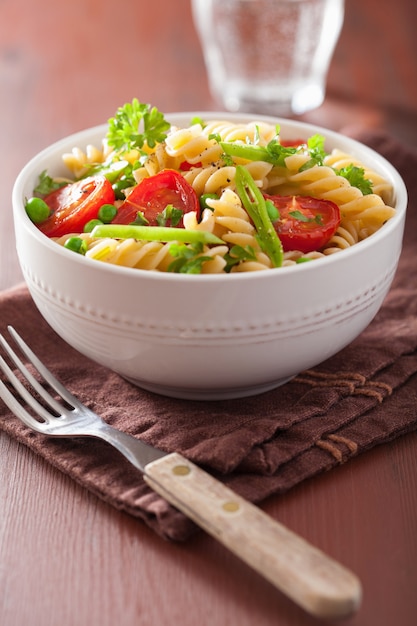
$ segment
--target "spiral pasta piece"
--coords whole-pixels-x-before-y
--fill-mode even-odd
[[[223,142],[232,142],[239,141],[245,143],[249,142],[253,144],[256,138],[259,145],[266,145],[270,141],[276,137],[276,129],[273,125],[263,122],[255,121],[243,124],[238,124],[226,121],[219,120],[210,122],[204,126],[203,134],[208,137],[214,135],[219,137]]]
[[[67,168],[71,171],[75,178],[79,178],[89,173],[88,172],[89,166],[94,164],[103,163],[112,152],[108,146],[107,141],[103,139],[101,149],[91,144],[87,145],[85,151],[75,146],[70,153],[65,153],[62,155],[62,159]]]
[[[315,259],[324,258],[324,254],[318,251],[314,251],[309,253],[303,253],[300,251],[289,251],[284,253],[284,258],[282,266],[285,267],[298,264],[300,260],[305,261],[313,260]]]
[[[166,150],[168,155],[179,158],[191,164],[201,163],[203,165],[207,165],[214,161],[218,161],[222,153],[222,149],[215,139],[210,139],[208,134],[204,133],[200,124],[196,124],[188,128],[176,130],[167,137],[166,142]]]
[[[380,174],[369,168],[356,158],[338,149],[333,149],[331,153],[325,157],[324,164],[339,170],[353,165],[364,170],[364,177],[372,182],[373,193],[380,196],[384,202],[389,204],[392,200],[392,187],[388,181]]]
[[[220,160],[223,152],[217,140],[228,142],[240,141],[244,143],[258,141],[259,145],[265,145],[277,135],[274,127],[263,122],[243,124],[235,124],[225,121],[214,121],[208,123],[204,128],[199,124],[195,124],[187,129],[175,129],[166,139],[166,150],[169,155],[183,158],[186,162],[193,165],[200,164],[204,167]]]
[[[272,267],[271,259],[262,251],[255,236],[256,232],[247,212],[243,207],[240,198],[235,192],[230,189],[225,189],[218,200],[212,199],[206,202],[213,210],[213,216],[215,227],[213,232],[230,246],[240,246],[241,248],[250,249],[255,258],[250,260],[243,261],[234,267],[232,271],[254,271]]]
[[[255,229],[246,211],[242,206],[239,196],[235,192],[230,189],[226,189],[218,200],[212,199],[207,201],[208,206],[213,209],[213,216],[215,224],[220,227],[225,232],[229,231],[249,234],[253,233]]]
[[[322,251],[325,255],[333,254],[335,252],[346,249],[358,242],[360,238],[357,230],[353,233],[349,230],[340,226],[324,247]]]
[[[234,182],[236,170],[235,166],[225,166],[223,167],[219,164],[203,168],[194,168],[188,172],[184,173],[184,177],[191,185],[199,197],[204,194],[215,194],[220,195],[223,189],[234,186]]]

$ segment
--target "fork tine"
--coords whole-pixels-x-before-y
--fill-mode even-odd
[[[43,423],[38,422],[35,418],[32,417],[16,399],[3,382],[0,379],[0,396],[5,404],[16,416],[20,418],[23,423],[27,426],[35,430],[42,432],[43,430]]]
[[[38,395],[44,399],[51,408],[59,414],[61,414],[63,408],[34,377],[28,370],[21,360],[5,339],[0,333],[0,343],[20,372],[38,394]],[[50,418],[51,414],[46,411],[36,400],[28,390],[23,386],[18,378],[14,374],[2,358],[0,364],[1,368],[8,378],[16,390],[27,403],[29,405],[46,420]]]
[[[48,384],[73,408],[83,408],[82,403],[61,384],[25,342],[16,330],[12,326],[8,326],[8,331],[22,352],[37,370]],[[18,359],[28,374],[28,378],[41,396],[45,391],[27,370],[20,360]],[[15,359],[9,351],[13,352],[3,338],[2,342],[5,348],[13,360]],[[62,411],[62,407],[57,403],[58,411]],[[51,400],[55,401],[51,396]],[[18,357],[13,353],[16,358]]]
[[[78,400],[58,381],[33,352],[12,326],[8,326],[8,331],[22,352],[54,390],[73,408],[82,406]],[[0,343],[23,376],[38,394],[58,415],[62,415],[64,408],[36,379],[29,371],[1,333],[0,335]],[[0,355],[0,368],[23,400],[48,424],[53,416],[46,408],[42,406],[12,371]],[[18,414],[27,425],[39,429],[40,423],[29,414],[3,383],[1,389],[2,398],[12,411]]]
[[[50,414],[28,391],[0,355],[0,368],[19,395],[23,399],[32,407],[35,412],[47,422],[50,418]],[[0,380],[0,396],[13,413],[14,413],[28,426],[37,430],[42,430],[42,424],[31,415],[25,409],[6,386],[2,380]],[[0,339],[2,339],[1,334]]]

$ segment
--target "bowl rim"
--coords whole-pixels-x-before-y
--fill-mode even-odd
[[[308,136],[317,133],[321,134],[336,147],[340,140],[344,145],[341,149],[358,158],[366,165],[369,156],[370,167],[388,179],[394,187],[394,207],[397,213],[374,234],[350,247],[341,254],[333,254],[317,259],[313,262],[270,269],[261,273],[263,279],[274,280],[279,274],[303,273],[315,271],[324,264],[328,266],[348,261],[349,258],[373,247],[382,239],[388,238],[390,233],[397,228],[398,222],[404,221],[408,198],[407,188],[402,177],[398,171],[387,159],[372,148],[350,137],[316,124],[291,119],[246,113],[236,113],[220,111],[206,111],[175,112],[164,113],[166,119],[173,125],[189,124],[192,119],[198,117],[207,121],[219,120],[241,122],[258,121],[280,125],[281,135],[286,138],[289,132],[304,132]],[[42,168],[39,163],[50,158],[52,154],[61,154],[75,147],[85,148],[91,141],[91,137],[104,138],[108,127],[106,122],[70,134],[52,143],[35,154],[23,167],[17,176],[12,191],[12,202],[15,221],[22,220],[21,225],[34,237],[57,254],[70,258],[76,264],[92,263],[96,268],[109,274],[139,277],[154,280],[165,280],[181,282],[203,281],[208,282],[258,280],[260,272],[238,272],[231,274],[208,274],[200,275],[160,272],[103,263],[78,255],[58,245],[43,234],[28,217],[24,208],[24,188],[28,177],[35,174],[40,175]]]

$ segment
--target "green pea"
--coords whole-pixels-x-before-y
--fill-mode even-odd
[[[135,185],[135,181],[131,179],[123,178],[113,184],[112,187],[114,191],[116,198],[120,200],[124,200],[126,196],[123,192],[126,189]]]
[[[86,252],[88,248],[87,244],[85,240],[79,237],[71,237],[65,242],[64,247],[72,251],[80,254],[85,255]]]
[[[102,221],[104,223],[109,223],[113,220],[117,213],[117,210],[115,206],[111,204],[105,204],[100,207],[100,208],[98,212],[98,219]]]
[[[36,224],[40,223],[44,221],[50,216],[51,212],[49,207],[43,199],[37,197],[33,197],[28,199],[25,205],[26,212],[31,221]]]
[[[92,219],[85,224],[83,230],[84,233],[91,233],[95,226],[103,224],[103,221],[102,221],[98,219]]]
[[[207,194],[202,194],[200,198],[200,206],[202,210],[203,210],[207,208],[211,210],[213,210],[211,207],[207,205],[207,200],[209,199],[213,199],[218,200],[218,196],[214,193],[205,193]]]

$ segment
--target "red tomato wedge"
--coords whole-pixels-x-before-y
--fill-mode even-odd
[[[282,244],[284,251],[297,250],[306,253],[321,249],[334,234],[340,223],[340,209],[334,202],[306,196],[281,196],[264,194],[265,200],[271,200],[279,212],[280,218],[273,224]]]
[[[99,175],[89,177],[56,190],[47,195],[44,200],[53,213],[43,222],[37,225],[40,230],[49,237],[58,237],[66,234],[83,232],[84,225],[92,219],[96,219],[100,207],[104,204],[113,204],[115,200],[115,195],[110,182],[104,176]]]
[[[111,223],[118,224],[129,224],[135,221],[138,211],[142,212],[149,225],[153,226],[158,225],[157,218],[169,204],[185,213],[192,211],[197,212],[197,221],[200,217],[200,206],[198,198],[192,186],[187,182],[183,176],[174,170],[166,169],[153,176],[142,180],[128,195],[126,199],[120,207],[117,214]],[[182,217],[180,221],[176,226],[180,227],[184,226]]]

